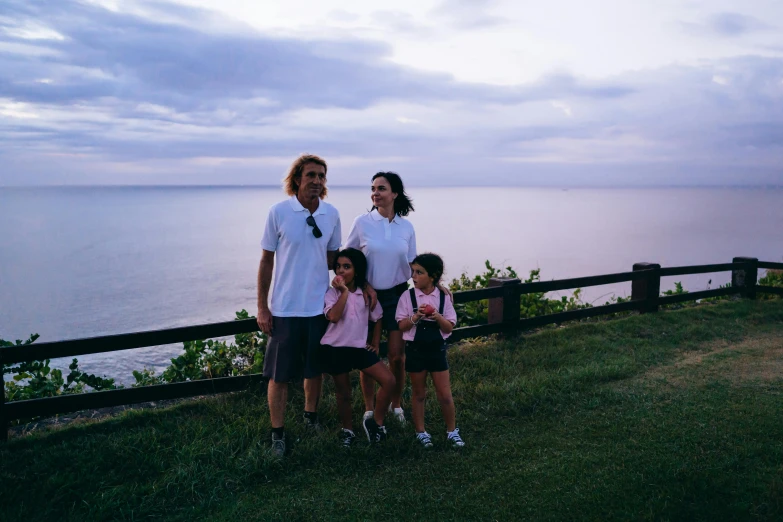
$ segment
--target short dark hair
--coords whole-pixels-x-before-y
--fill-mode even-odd
[[[434,284],[438,284],[444,272],[444,263],[441,257],[433,253],[424,253],[416,256],[410,264],[418,264],[426,270],[428,275],[434,279]]]
[[[378,172],[372,177],[372,181],[374,181],[379,177],[385,177],[389,183],[391,192],[398,194],[394,201],[394,213],[401,216],[407,216],[410,212],[414,211],[411,198],[406,194],[402,180],[400,176],[393,172]]]
[[[360,250],[353,248],[346,248],[337,252],[332,269],[335,270],[338,264],[338,259],[341,257],[345,257],[349,259],[353,265],[355,274],[354,279],[357,288],[362,288],[366,285],[367,269],[367,261],[365,255]]]

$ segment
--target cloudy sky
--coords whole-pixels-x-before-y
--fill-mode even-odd
[[[783,184],[783,3],[779,0],[547,0],[399,0],[392,2],[341,0],[188,0],[164,1],[106,0],[1,0],[0,5],[0,184],[277,184],[292,158],[305,151],[325,156],[331,185],[362,185],[377,170],[396,170],[415,185],[718,185]]]

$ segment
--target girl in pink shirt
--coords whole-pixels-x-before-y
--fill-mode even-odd
[[[405,368],[411,380],[412,392],[412,416],[418,442],[427,449],[433,446],[431,436],[426,432],[424,424],[424,409],[427,373],[431,376],[447,430],[447,442],[454,447],[461,447],[465,445],[456,426],[455,409],[450,386],[449,368],[446,356],[446,339],[451,333],[457,321],[452,299],[437,287],[444,270],[443,260],[437,254],[427,253],[418,255],[411,263],[414,288],[402,294],[399,300],[395,316],[406,343],[406,355]]]
[[[371,311],[365,304],[361,289],[366,282],[367,262],[363,253],[357,249],[347,248],[338,253],[333,269],[336,275],[325,296],[324,312],[329,322],[326,332],[321,340],[323,362],[327,372],[332,375],[335,384],[336,400],[342,427],[340,439],[344,447],[349,448],[355,439],[352,422],[350,370],[358,369],[375,379],[381,386],[373,416],[363,420],[363,427],[370,443],[380,442],[387,437],[383,419],[390,403],[392,391],[396,382],[394,377],[378,357],[381,329],[382,308],[378,303]],[[368,341],[368,321],[375,321],[372,336]]]

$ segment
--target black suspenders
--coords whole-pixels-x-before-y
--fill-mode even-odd
[[[417,300],[415,294],[415,289],[411,288],[409,291],[413,310],[416,311],[418,307]],[[442,315],[444,311],[445,301],[445,296],[444,292],[440,291],[439,290],[440,294],[439,307],[438,313]]]

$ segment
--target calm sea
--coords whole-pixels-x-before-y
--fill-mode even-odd
[[[260,252],[260,238],[269,206],[284,197],[279,188],[245,187],[77,187],[69,188],[0,188],[0,337],[11,341],[39,332],[41,342],[229,320],[238,309],[255,312],[255,281]],[[441,253],[447,264],[447,277],[482,272],[484,261],[515,268],[521,275],[540,267],[543,280],[628,271],[636,261],[658,262],[665,266],[728,262],[735,256],[751,256],[773,261],[783,260],[783,191],[755,189],[587,189],[493,188],[410,188],[416,210],[410,217],[416,228],[419,250]],[[147,367],[161,369],[181,350],[178,345],[80,357],[84,369],[129,382],[132,370]],[[332,187],[328,200],[341,211],[344,238],[355,216],[370,208],[368,188]],[[680,279],[689,291],[713,287],[730,280],[726,273],[664,279],[664,290]],[[585,300],[602,304],[611,294],[629,295],[631,283],[585,290]]]

